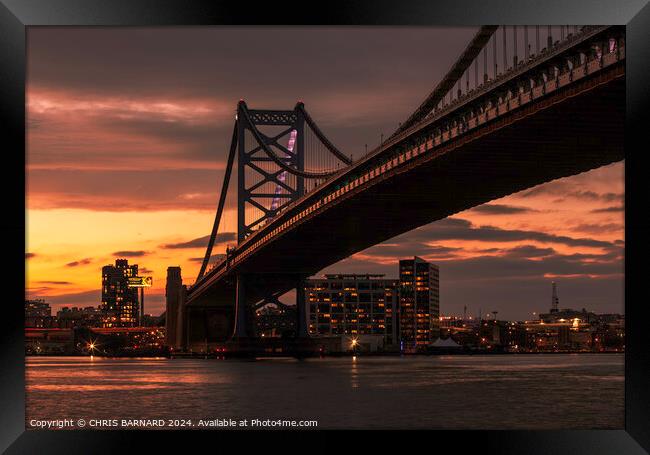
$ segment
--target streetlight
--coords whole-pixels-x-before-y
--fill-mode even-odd
[[[91,356],[94,354],[95,349],[97,349],[97,344],[95,341],[91,340],[87,343],[87,347],[89,351]]]
[[[354,353],[358,344],[358,338],[355,337],[351,339],[351,348]]]

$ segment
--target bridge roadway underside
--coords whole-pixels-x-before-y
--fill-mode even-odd
[[[502,116],[425,154],[387,173],[371,185],[367,183],[342,196],[335,204],[302,220],[299,225],[280,236],[249,257],[199,296],[191,298],[191,307],[229,307],[228,325],[232,325],[232,313],[235,300],[235,272],[249,274],[248,282],[256,284],[247,291],[247,301],[253,302],[272,292],[287,291],[295,287],[296,275],[309,276],[355,253],[421,226],[495,199],[556,179],[577,174],[624,159],[625,79],[623,74],[580,92],[576,90],[560,92]]]

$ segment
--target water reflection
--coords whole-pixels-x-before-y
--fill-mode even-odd
[[[359,386],[359,373],[358,369],[357,356],[352,356],[352,360],[350,373],[351,383],[352,388],[358,388]]]
[[[125,359],[89,358],[27,358],[27,417],[41,419],[70,418],[177,418],[200,419],[229,418],[275,418],[318,419],[320,428],[539,428],[623,428],[624,374],[623,355],[596,355],[449,356],[445,357],[373,357],[317,358],[298,361],[292,358],[248,360]]]

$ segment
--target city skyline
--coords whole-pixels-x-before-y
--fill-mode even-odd
[[[264,55],[265,44],[254,45],[253,55],[235,58],[223,43],[245,35],[234,29],[168,30],[100,30],[56,29],[30,29],[28,60],[28,134],[27,293],[30,298],[47,297],[54,307],[99,305],[101,266],[126,257],[154,276],[154,287],[147,296],[147,312],[163,311],[165,267],[179,264],[190,283],[198,272],[217,201],[236,101],[243,96],[252,107],[289,106],[301,98],[339,148],[357,156],[392,131],[448,68],[475,28],[367,29],[321,29],[307,32],[293,54],[274,62],[274,70],[260,81],[251,62]],[[460,314],[465,304],[472,312],[498,310],[501,316],[519,319],[550,307],[550,281],[558,281],[561,307],[585,308],[600,312],[623,312],[623,162],[552,182],[483,205],[420,228],[363,251],[320,272],[325,273],[382,273],[393,276],[398,258],[417,255],[441,266],[441,314]],[[228,200],[219,253],[235,239],[234,200]],[[301,59],[301,74],[293,74],[285,68],[287,58]],[[417,57],[442,42],[436,62]],[[313,61],[313,55],[333,57],[345,72],[331,70],[331,61]],[[275,40],[293,41],[291,32],[275,28]],[[223,66],[236,60],[239,73]],[[250,78],[241,81],[235,76],[249,70]],[[183,70],[170,64],[181,58]],[[388,53],[393,57],[389,66],[383,57]],[[380,89],[383,97],[371,96]]]

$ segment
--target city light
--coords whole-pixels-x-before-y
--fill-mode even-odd
[[[90,340],[87,344],[87,346],[88,350],[91,355],[92,356],[97,348],[97,342],[94,340]]]

